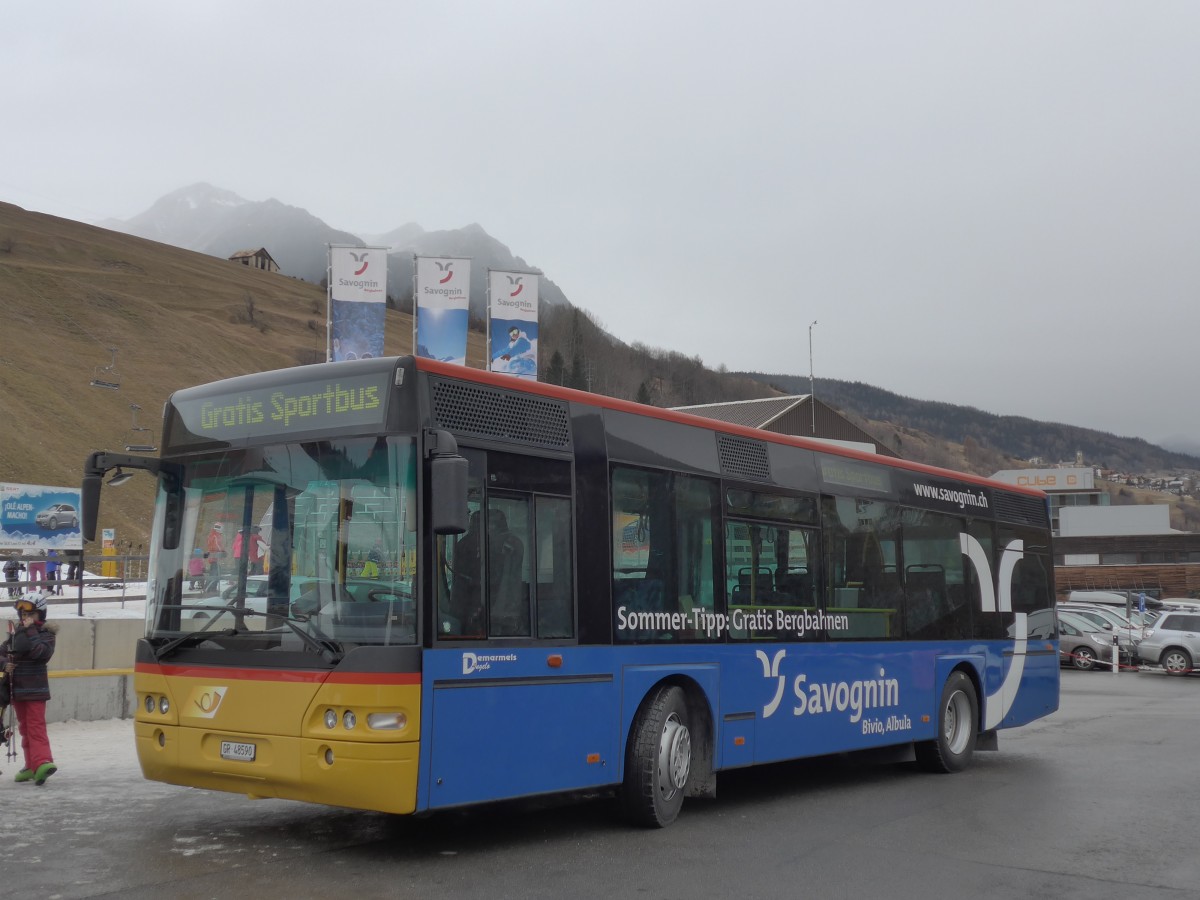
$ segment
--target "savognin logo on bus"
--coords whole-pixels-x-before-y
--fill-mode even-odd
[[[912,724],[907,715],[889,717],[887,721],[875,718],[863,719],[864,713],[871,710],[893,708],[900,704],[900,688],[898,679],[888,677],[885,669],[880,667],[877,678],[864,679],[852,681],[809,682],[807,673],[797,674],[792,681],[792,693],[795,700],[792,709],[793,716],[846,713],[851,724],[863,723],[863,733],[910,729]],[[779,649],[771,659],[762,649],[756,651],[756,656],[762,664],[764,679],[776,681],[775,694],[763,709],[763,718],[770,718],[780,707],[786,690],[788,677],[779,670],[787,654],[787,649]]]
[[[197,717],[210,719],[215,716],[227,691],[225,686],[198,686],[192,689],[185,708],[189,714]]]

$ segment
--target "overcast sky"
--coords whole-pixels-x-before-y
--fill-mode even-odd
[[[0,200],[82,221],[132,217],[172,190],[203,180],[252,200],[279,199],[353,233],[381,233],[412,220],[433,231],[476,223],[547,275],[616,337],[701,357],[708,366],[808,375],[810,322],[815,374],[877,385],[903,394],[1159,440],[1182,434],[1200,443],[1194,384],[1200,319],[1200,2],[1136,1],[875,2],[558,2],[85,2],[10,3],[0,68],[7,128],[0,149]]]

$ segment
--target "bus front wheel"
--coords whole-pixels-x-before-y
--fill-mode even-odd
[[[623,789],[623,799],[626,813],[633,822],[649,827],[665,827],[676,819],[681,808],[692,762],[692,748],[687,705],[683,690],[679,686],[663,685],[644,701],[633,723],[627,751]]]
[[[972,681],[962,671],[954,671],[944,685],[938,709],[938,729],[936,739],[917,743],[915,747],[918,765],[924,770],[939,773],[952,773],[966,769],[972,758],[977,738],[978,700]]]

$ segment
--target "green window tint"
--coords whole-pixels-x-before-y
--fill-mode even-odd
[[[903,636],[903,610],[904,596],[898,556],[899,535],[902,510],[896,503],[858,498],[826,497],[821,501],[826,544],[827,574],[826,611],[844,621],[846,628],[829,632],[830,638],[867,639],[895,639]]]
[[[617,641],[660,641],[721,639],[722,633],[714,617],[718,576],[714,545],[718,516],[718,488],[714,481],[685,475],[617,467],[612,473],[612,537],[614,626]]]
[[[730,632],[734,639],[797,640],[819,637],[815,629],[809,626],[814,620],[819,569],[818,537],[815,530],[775,523],[726,520],[726,561],[725,584],[729,600]]]

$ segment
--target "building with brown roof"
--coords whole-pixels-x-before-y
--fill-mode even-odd
[[[812,438],[859,446],[863,450],[894,458],[899,456],[832,408],[821,402],[809,394],[677,407],[677,411],[738,425],[787,435]]]
[[[262,247],[252,250],[240,250],[230,256],[228,261],[239,263],[254,268],[270,272],[280,272],[279,266],[266,249]]]

